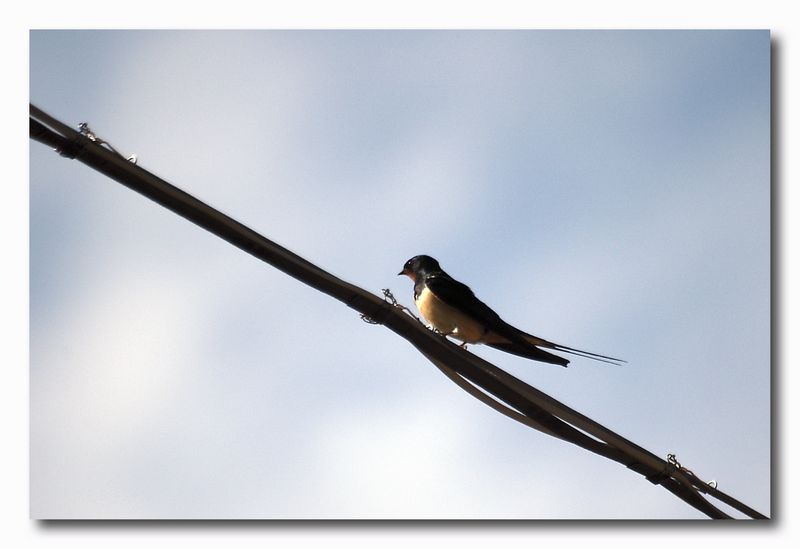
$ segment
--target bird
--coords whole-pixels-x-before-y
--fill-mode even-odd
[[[414,283],[414,301],[421,315],[433,328],[446,336],[450,336],[462,341],[462,346],[469,344],[481,344],[525,358],[566,367],[570,361],[563,357],[544,350],[557,351],[612,364],[619,364],[627,361],[561,345],[527,333],[505,322],[494,310],[478,299],[468,286],[456,280],[444,271],[437,260],[427,255],[417,255],[407,261],[398,275],[407,275]]]

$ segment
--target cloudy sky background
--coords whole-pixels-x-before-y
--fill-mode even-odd
[[[95,132],[145,167],[329,271],[376,293],[386,286],[410,306],[410,281],[395,276],[408,256],[428,252],[512,323],[566,345],[626,358],[630,365],[614,367],[576,358],[567,370],[472,346],[471,350],[661,456],[673,453],[697,474],[762,512],[770,514],[769,285],[769,37],[768,31],[602,32],[232,32],[34,31],[30,42],[30,101],[69,124],[87,121]],[[31,514],[40,518],[695,518],[699,512],[625,468],[512,422],[464,394],[403,340],[384,329],[362,323],[355,312],[288,277],[88,168],[32,142],[30,172]]]

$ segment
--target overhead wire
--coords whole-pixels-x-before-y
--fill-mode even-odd
[[[732,518],[701,495],[710,495],[751,518],[763,519],[767,517],[714,487],[704,483],[689,471],[665,460],[481,358],[425,328],[408,310],[386,295],[382,298],[335,276],[295,253],[281,246],[144,169],[112,149],[101,145],[108,143],[73,129],[30,104],[30,138],[50,146],[63,156],[77,160],[134,190],[261,260],[358,311],[364,320],[385,326],[407,340],[458,386],[499,412],[530,427],[622,464],[645,477],[652,483],[660,485],[708,516],[714,518]]]

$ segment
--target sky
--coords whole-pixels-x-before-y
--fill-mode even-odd
[[[426,252],[513,325],[559,343],[628,360],[622,368],[577,358],[565,370],[473,345],[468,349],[662,457],[673,452],[686,467],[762,513],[770,515],[770,33],[766,31],[43,31],[30,33],[30,101],[71,126],[86,121],[95,133],[154,173],[327,270],[376,294],[388,287],[403,304],[412,305],[411,283],[395,275],[410,256]],[[465,394],[403,340],[382,327],[365,324],[354,311],[294,280],[87,167],[30,142],[30,505],[33,518],[703,518],[698,511],[626,468],[513,422]]]

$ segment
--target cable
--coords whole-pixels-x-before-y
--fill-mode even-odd
[[[261,260],[358,311],[366,321],[382,325],[406,339],[463,389],[496,410],[531,427],[618,462],[671,492],[711,518],[730,518],[703,497],[700,492],[714,496],[752,518],[763,519],[767,517],[710,486],[699,486],[696,477],[657,456],[501,369],[427,329],[398,306],[363,289],[340,279],[126,159],[117,153],[101,145],[105,141],[92,140],[31,105],[30,137],[56,149],[62,155],[74,158],[145,196]]]

